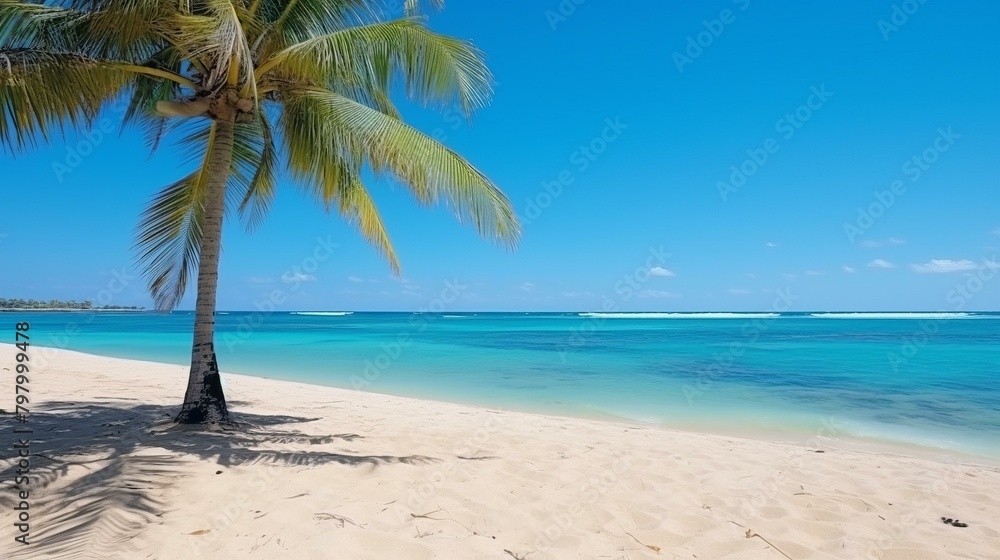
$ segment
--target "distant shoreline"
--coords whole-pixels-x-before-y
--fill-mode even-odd
[[[124,308],[116,309],[94,308],[89,309],[69,308],[2,308],[0,312],[142,312],[147,310],[144,308]]]

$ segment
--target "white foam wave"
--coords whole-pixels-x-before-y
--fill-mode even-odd
[[[352,315],[354,312],[292,312],[291,314],[295,315],[318,316],[343,316]]]
[[[871,312],[855,312],[853,313],[813,313],[809,315],[816,318],[845,319],[955,319],[970,318],[975,316],[974,314],[961,312],[888,312],[883,313]]]
[[[645,313],[641,312],[629,313],[609,313],[588,312],[577,314],[582,317],[601,318],[630,319],[737,319],[760,318],[775,318],[781,315],[777,313],[738,313],[716,312],[690,313]]]

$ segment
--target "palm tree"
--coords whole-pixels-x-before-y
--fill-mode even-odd
[[[512,248],[521,231],[507,197],[483,174],[456,153],[402,122],[391,96],[395,91],[424,106],[458,106],[467,117],[490,100],[492,79],[480,52],[471,43],[431,32],[419,14],[419,0],[406,0],[404,17],[384,19],[385,10],[370,0],[43,0],[0,0],[0,144],[16,155],[63,130],[88,131],[104,106],[116,101],[128,102],[122,125],[142,127],[152,150],[171,132],[199,163],[193,171],[156,194],[142,216],[135,244],[153,300],[161,311],[177,307],[196,269],[197,292],[190,375],[178,423],[230,422],[214,348],[214,318],[223,219],[228,209],[237,213],[248,230],[258,226],[274,200],[281,159],[291,179],[329,211],[337,211],[383,256],[394,273],[399,274],[398,259],[362,176],[363,168],[403,184],[420,204],[447,203],[462,222],[471,221],[484,238]],[[430,1],[439,9],[443,0]]]

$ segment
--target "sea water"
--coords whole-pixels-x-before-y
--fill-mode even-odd
[[[1000,457],[1000,313],[373,313],[330,312],[218,313],[216,345],[222,371],[507,409],[653,423],[681,428],[722,432],[784,434],[793,439],[812,435],[879,440]],[[0,314],[15,321],[31,321],[32,343],[109,356],[187,365],[194,313],[39,312]]]

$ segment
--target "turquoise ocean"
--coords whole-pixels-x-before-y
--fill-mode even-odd
[[[740,435],[763,434],[795,442],[817,435],[914,445],[1000,458],[1000,313],[512,313],[220,312],[217,316],[217,350],[222,371],[505,409],[661,424],[671,427]],[[107,356],[179,364],[188,364],[193,313],[111,312],[28,312],[0,314],[12,321],[31,321],[32,343]]]

